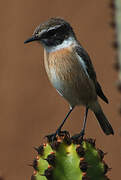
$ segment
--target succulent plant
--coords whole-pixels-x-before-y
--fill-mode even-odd
[[[96,148],[95,145],[95,140],[93,139],[87,139],[81,140],[83,139],[79,138],[70,137],[69,133],[66,133],[61,136],[58,136],[56,140],[52,141],[49,140],[48,142],[41,145],[40,146],[35,148],[37,152],[37,156],[34,160],[32,165],[34,169],[34,172],[31,178],[31,180],[109,180],[106,175],[106,174],[109,169],[107,165],[104,161],[103,159],[105,154],[102,150]]]

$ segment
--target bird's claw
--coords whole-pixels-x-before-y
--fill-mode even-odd
[[[48,135],[45,136],[45,138],[46,136],[49,142],[53,142],[53,141],[57,140],[57,136],[60,136],[69,135],[69,132],[67,131],[61,131],[59,128],[55,133]]]
[[[75,134],[75,135],[71,137],[72,141],[80,144],[83,140],[84,134],[85,134],[83,129],[79,134]]]

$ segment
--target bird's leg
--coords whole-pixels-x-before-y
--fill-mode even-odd
[[[56,134],[60,134],[61,132],[61,130],[65,122],[71,113],[74,108],[71,107],[69,111],[63,121],[59,127],[56,132]]]
[[[67,131],[61,131],[62,128],[65,122],[71,113],[73,111],[74,107],[70,107],[70,109],[63,121],[59,127],[54,134],[49,135],[45,136],[47,137],[49,141],[51,141],[55,140],[57,135],[60,135],[64,133],[67,133]]]
[[[80,131],[80,135],[83,139],[84,134],[85,136],[85,131],[87,119],[88,109],[90,108],[86,107],[85,115],[84,116],[83,127],[81,133]]]
[[[83,125],[82,129],[80,133],[73,136],[72,135],[72,139],[77,141],[81,136],[81,139],[82,141],[85,134],[85,131],[87,119],[88,111],[89,108],[87,106],[86,109],[84,117]]]

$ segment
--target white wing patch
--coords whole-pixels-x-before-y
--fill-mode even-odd
[[[87,71],[87,67],[83,59],[77,54],[78,59],[80,63],[88,77],[89,78],[90,78],[88,72]]]

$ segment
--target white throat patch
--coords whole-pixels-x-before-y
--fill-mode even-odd
[[[44,49],[45,48],[47,52],[53,52],[61,49],[66,48],[73,44],[77,44],[76,40],[72,37],[67,38],[69,39],[64,40],[61,44],[54,46],[49,47],[44,45]]]

